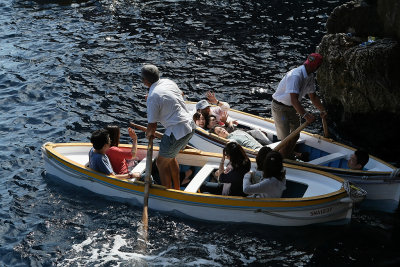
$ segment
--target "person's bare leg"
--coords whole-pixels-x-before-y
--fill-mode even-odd
[[[169,165],[170,169],[170,173],[172,177],[172,180],[174,185],[174,189],[179,190],[180,190],[180,178],[179,169],[179,165],[176,159],[177,158],[172,158]]]
[[[193,173],[192,169],[189,169],[185,171],[185,177],[183,181],[182,180],[182,185],[186,184],[190,182],[189,178],[192,174]]]
[[[160,156],[158,156],[156,163],[158,168],[161,182],[162,185],[168,188],[172,188],[172,182],[171,184],[172,179],[170,166],[171,158],[167,158]],[[179,169],[178,171],[178,176],[179,174]]]

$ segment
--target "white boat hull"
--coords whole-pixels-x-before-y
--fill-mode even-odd
[[[160,211],[177,214],[181,216],[208,221],[242,223],[250,223],[283,226],[296,226],[325,223],[332,224],[344,224],[350,222],[353,202],[345,193],[334,197],[328,193],[326,198],[308,197],[303,200],[290,200],[290,205],[283,199],[271,199],[267,201],[260,199],[256,199],[237,197],[226,197],[207,194],[188,193],[159,186],[151,189],[149,199],[149,208]],[[45,161],[46,172],[49,177],[54,176],[67,182],[101,195],[139,206],[143,204],[143,183],[137,182],[116,183],[115,179],[108,181],[107,176],[102,177],[97,173],[92,171],[88,174],[83,173],[78,166],[69,167],[61,161],[43,152],[43,157]],[[331,192],[330,187],[338,187],[338,191],[343,190],[336,179],[321,179],[321,174],[315,173],[308,173],[312,176],[319,179],[316,184],[310,187],[316,188],[320,187],[322,191]],[[303,176],[306,171],[287,168],[288,172],[288,178],[296,176]],[[317,194],[311,190],[305,194],[312,196]],[[311,205],[304,205],[304,201],[312,203]],[[299,180],[306,179],[306,177],[298,177]]]

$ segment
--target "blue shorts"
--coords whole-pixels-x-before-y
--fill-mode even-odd
[[[161,140],[160,146],[159,155],[165,158],[175,158],[181,149],[182,150],[188,144],[195,131],[193,128],[192,132],[186,135],[180,139],[176,140],[172,132],[170,136],[168,136],[164,134]]]

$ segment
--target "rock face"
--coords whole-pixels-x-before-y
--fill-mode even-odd
[[[398,130],[400,123],[400,46],[398,42],[400,35],[400,1],[380,0],[382,1],[352,1],[335,9],[327,22],[328,34],[324,36],[317,50],[324,56],[324,63],[318,71],[317,79],[321,94],[329,113],[329,118],[344,138],[352,141],[355,146],[360,146],[369,150],[371,154],[400,164],[400,140]],[[369,36],[377,37],[375,42],[365,44]],[[388,26],[395,24],[397,28]]]

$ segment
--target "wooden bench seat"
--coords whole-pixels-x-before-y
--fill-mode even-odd
[[[147,158],[145,157],[134,167],[130,173],[137,173],[141,174],[145,172],[146,166]],[[158,153],[154,153],[154,151],[152,157],[152,162],[154,162],[158,155]],[[132,178],[132,180],[135,180],[135,178]]]
[[[219,165],[215,163],[206,163],[195,176],[191,181],[184,191],[187,192],[189,192],[196,193],[205,180],[211,173],[214,170],[219,168]]]
[[[273,149],[282,141],[279,141],[275,142],[266,146],[270,147],[272,149]],[[296,143],[296,144],[300,144],[305,143],[305,140],[300,138]]]
[[[345,157],[345,155],[341,153],[334,153],[318,158],[317,158],[306,163],[317,165],[322,165],[332,161],[334,161]]]

